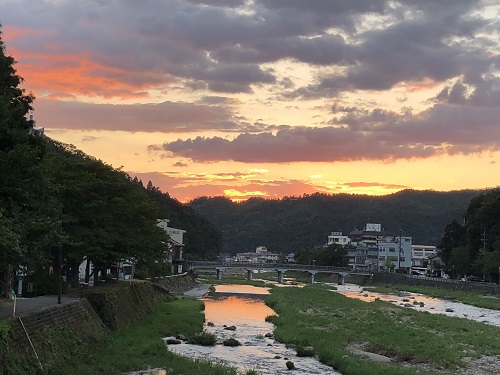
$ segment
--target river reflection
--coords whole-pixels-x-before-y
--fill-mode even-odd
[[[264,320],[268,316],[276,313],[264,303],[261,296],[269,293],[268,289],[244,285],[218,285],[216,289],[216,298],[204,298],[206,323],[211,322],[214,326],[205,325],[206,331],[214,333],[220,342],[232,337],[240,341],[242,345],[237,347],[226,347],[220,344],[213,347],[205,347],[187,344],[173,345],[168,346],[172,352],[194,358],[205,359],[226,364],[241,371],[254,370],[262,374],[289,374],[286,364],[287,359],[293,361],[296,368],[293,373],[302,375],[311,374],[340,375],[336,371],[311,357],[296,357],[294,350],[286,348],[284,344],[278,343],[271,337],[265,337],[266,333],[273,333],[274,326]],[[237,327],[234,331],[224,329],[224,325]],[[261,298],[248,298],[249,294],[254,294]]]

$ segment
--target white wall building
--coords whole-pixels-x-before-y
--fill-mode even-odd
[[[395,270],[402,269],[410,269],[412,265],[412,237],[404,236],[394,236],[390,242],[386,241],[378,243],[379,255],[379,268],[387,268],[387,261],[391,262]]]
[[[184,245],[183,241],[185,230],[180,229],[171,227],[168,226],[170,220],[166,219],[157,219],[157,225],[164,230],[168,234],[170,238],[168,243],[170,251],[169,257],[168,261],[172,263],[172,273],[178,274],[183,272],[183,266],[182,262],[183,258],[183,249]]]
[[[279,254],[268,251],[265,246],[258,246],[255,252],[237,253],[233,258],[233,260],[239,262],[262,263],[276,263],[278,260]]]
[[[427,272],[427,268],[429,264],[429,258],[437,255],[437,251],[436,246],[428,245],[412,245],[412,269],[418,271],[423,272]]]
[[[157,224],[160,228],[164,229],[170,237],[170,239],[174,241],[178,244],[184,246],[183,241],[183,237],[186,232],[185,230],[174,228],[168,226],[170,220],[166,219],[158,219]]]
[[[346,246],[350,244],[350,240],[348,236],[343,235],[342,232],[338,231],[336,232],[332,232],[328,237],[327,244],[325,245],[329,246],[335,244],[343,246]]]

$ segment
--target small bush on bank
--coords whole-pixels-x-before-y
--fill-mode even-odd
[[[223,343],[224,346],[229,346],[231,347],[240,346],[241,344],[237,339],[233,338],[229,338],[223,341]]]
[[[197,333],[191,337],[188,341],[189,345],[190,344],[205,346],[215,346],[216,342],[216,337],[214,334],[204,331],[203,332]]]

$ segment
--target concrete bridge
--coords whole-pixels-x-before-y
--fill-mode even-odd
[[[220,262],[194,261],[189,263],[189,270],[202,269],[216,269],[217,279],[221,279],[224,270],[231,269],[245,269],[247,272],[247,279],[252,280],[254,270],[261,270],[268,269],[275,270],[278,274],[278,283],[284,283],[284,274],[288,271],[300,271],[309,273],[310,277],[310,283],[314,283],[315,275],[319,273],[334,273],[338,274],[338,283],[342,285],[345,283],[345,277],[350,274],[367,276],[372,277],[372,273],[354,270],[348,267],[338,267],[296,264],[260,263],[242,262]]]

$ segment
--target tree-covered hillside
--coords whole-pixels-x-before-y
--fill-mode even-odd
[[[232,253],[255,250],[256,246],[267,246],[270,251],[279,252],[294,252],[300,249],[326,243],[328,235],[333,231],[341,230],[346,234],[355,229],[362,229],[367,222],[380,223],[385,231],[398,233],[401,229],[403,234],[412,236],[415,244],[438,244],[443,235],[445,226],[454,219],[460,222],[472,198],[479,195],[481,191],[468,190],[448,192],[422,191],[407,190],[392,195],[380,196],[349,195],[345,194],[334,195],[318,194],[308,195],[298,198],[286,198],[278,200],[269,200],[258,198],[253,198],[241,203],[236,203],[221,197],[208,198],[204,197],[193,200],[189,205],[222,231],[224,242],[224,251]]]
[[[192,208],[179,202],[167,193],[163,193],[150,182],[146,185],[146,190],[150,198],[155,202],[159,209],[161,217],[169,219],[169,226],[185,230],[184,242],[185,246],[184,255],[185,259],[192,259],[199,260],[206,259],[208,260],[215,259],[222,250],[222,234],[216,227]]]

